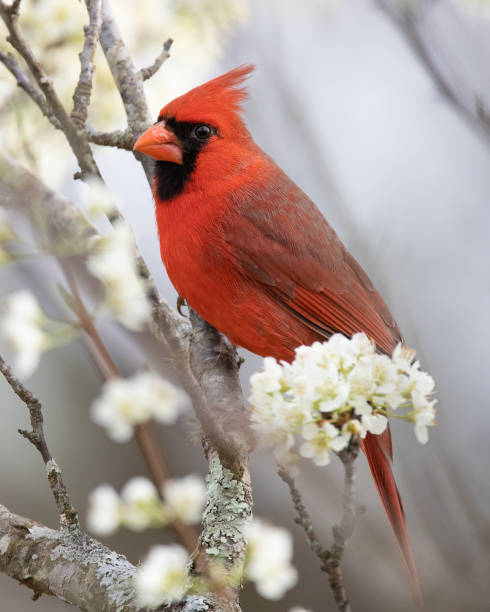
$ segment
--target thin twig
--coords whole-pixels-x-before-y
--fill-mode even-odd
[[[84,127],[86,123],[92,88],[94,71],[95,71],[94,58],[96,48],[100,33],[102,20],[101,15],[101,0],[87,0],[87,8],[89,16],[89,25],[84,27],[84,42],[82,51],[79,55],[81,67],[79,79],[74,92],[73,97],[74,104],[71,116],[80,129]]]
[[[29,412],[32,431],[18,429],[19,433],[33,444],[41,455],[45,464],[50,485],[58,510],[61,528],[79,528],[77,511],[71,504],[67,490],[62,479],[61,471],[49,450],[44,434],[42,408],[40,401],[18,380],[0,355],[0,371],[14,392],[26,405]]]
[[[332,527],[333,543],[330,548],[323,547],[316,535],[310,515],[303,501],[294,479],[284,467],[279,468],[278,473],[281,479],[287,484],[297,515],[295,522],[303,528],[310,548],[319,559],[321,563],[320,568],[328,575],[328,581],[339,611],[344,612],[350,612],[351,608],[345,585],[345,580],[342,572],[341,565],[347,542],[353,532],[356,518],[355,493],[355,461],[359,452],[359,445],[357,440],[352,440],[349,446],[338,454],[344,466],[344,480],[343,511],[341,521]]]
[[[126,150],[131,151],[134,144],[135,138],[129,130],[118,130],[111,132],[100,132],[87,125],[86,127],[86,131],[89,141],[95,144],[106,146],[114,147]]]
[[[0,60],[15,78],[19,87],[25,91],[36,104],[42,112],[56,129],[61,129],[60,123],[52,113],[47,103],[44,95],[31,81],[24,72],[14,56],[10,53],[6,54],[0,50]]]
[[[150,66],[146,67],[140,69],[140,73],[143,80],[147,80],[151,78],[160,68],[163,64],[170,56],[169,51],[173,43],[173,39],[167,39],[167,41],[163,44],[163,48],[161,52]]]

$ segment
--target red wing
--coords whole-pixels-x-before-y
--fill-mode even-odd
[[[296,185],[281,172],[273,188],[265,187],[258,192],[235,193],[233,209],[223,221],[223,231],[232,255],[245,274],[260,285],[294,316],[323,338],[339,331],[348,337],[362,330],[375,341],[380,350],[390,353],[401,336],[394,320],[382,299],[356,260],[350,255],[316,207]]]

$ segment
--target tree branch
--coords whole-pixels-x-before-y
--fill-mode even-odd
[[[301,494],[297,488],[294,479],[285,468],[280,467],[278,473],[281,479],[287,484],[297,515],[295,522],[303,528],[310,548],[319,559],[321,563],[321,570],[327,574],[329,584],[338,608],[339,612],[351,612],[350,604],[345,585],[345,580],[341,568],[341,564],[347,542],[354,529],[356,517],[355,494],[355,461],[359,452],[359,444],[357,440],[352,440],[348,447],[342,451],[338,455],[344,466],[344,480],[343,511],[341,521],[332,527],[333,543],[330,548],[323,547],[316,535],[310,515],[302,500]]]
[[[31,442],[40,453],[45,463],[48,478],[57,507],[62,528],[73,528],[77,529],[79,525],[77,512],[71,504],[67,490],[62,479],[61,471],[49,450],[44,434],[42,408],[41,403],[14,375],[0,355],[0,371],[14,392],[26,405],[29,411],[32,432],[19,429],[19,433]]]
[[[163,45],[163,48],[161,52],[154,61],[152,65],[140,69],[140,73],[143,80],[147,80],[151,78],[160,68],[163,64],[170,56],[169,51],[173,42],[172,38],[167,40]]]
[[[83,128],[86,123],[90,101],[94,71],[95,71],[94,58],[96,48],[100,33],[101,25],[101,0],[87,0],[87,8],[89,16],[89,25],[84,27],[84,43],[82,51],[79,55],[81,66],[80,76],[73,95],[74,104],[71,116],[79,128]]]
[[[129,130],[118,130],[111,132],[100,132],[95,130],[90,126],[86,125],[86,131],[89,141],[95,144],[106,146],[114,147],[126,150],[131,151],[134,144],[135,139]]]
[[[52,595],[87,612],[146,612],[137,603],[134,585],[135,567],[123,556],[111,550],[82,532],[56,531],[27,518],[16,515],[0,504],[0,570],[34,591],[37,598],[42,594]],[[225,612],[211,596],[189,596],[183,602],[160,608],[168,612]]]

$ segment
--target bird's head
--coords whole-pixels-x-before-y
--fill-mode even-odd
[[[247,95],[245,88],[240,86],[254,69],[253,65],[243,65],[195,88],[170,102],[161,109],[156,123],[140,136],[134,146],[134,150],[145,154],[157,160],[155,171],[157,193],[162,200],[168,199],[178,194],[199,165],[203,173],[222,173],[230,160],[237,159],[237,150],[251,139],[240,114],[241,106]]]

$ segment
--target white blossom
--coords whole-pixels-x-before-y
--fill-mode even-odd
[[[200,521],[206,497],[206,488],[202,478],[195,475],[189,475],[183,478],[169,480],[164,484],[163,491],[164,497],[168,512],[175,518],[179,519],[186,523],[196,523]]]
[[[301,606],[295,606],[292,608],[290,608],[289,612],[312,612],[312,611]]]
[[[363,415],[361,418],[361,425],[363,430],[361,433],[361,437],[364,438],[367,432],[369,432],[375,435],[378,435],[382,433],[386,430],[388,423],[388,419],[384,415],[378,414],[373,414],[369,415]]]
[[[106,429],[109,436],[115,441],[122,442],[129,440],[132,435],[134,426],[154,418],[165,424],[173,424],[181,412],[184,404],[184,394],[170,383],[151,373],[144,372],[127,379],[115,378],[105,383],[101,396],[94,401],[91,410],[92,417],[95,422]]]
[[[300,453],[303,457],[313,459],[314,463],[319,466],[327,465],[330,461],[329,451],[341,452],[348,445],[350,438],[350,433],[341,433],[337,427],[327,422],[320,423],[322,424],[311,423],[304,425],[302,432],[302,436],[307,442],[303,443],[300,448]]]
[[[411,421],[416,425],[416,434],[419,441],[427,440],[427,426],[433,424],[434,403],[429,400],[436,386],[432,377],[420,370],[420,364],[414,360],[414,351],[400,344],[394,349],[392,357],[377,353],[375,344],[362,332],[349,339],[340,334],[334,334],[328,341],[296,348],[293,363],[278,362],[271,358],[265,358],[263,370],[251,377],[251,423],[261,443],[275,448],[276,456],[285,457],[293,464],[296,456],[294,450],[300,434],[307,441],[300,443],[299,452],[303,457],[312,458],[317,465],[326,465],[329,461],[329,451],[338,452],[347,446],[352,435],[364,438],[368,432],[377,436],[385,431],[388,423],[387,416],[397,416],[396,411],[400,413],[400,418]]]
[[[128,481],[121,491],[121,499],[123,503],[123,518],[124,524],[134,530],[141,530],[151,526],[156,512],[161,504],[156,487],[150,480],[144,477],[135,477]]]
[[[121,506],[119,497],[116,491],[110,485],[101,485],[92,492],[89,497],[89,506],[87,518],[88,529],[95,534],[101,536],[107,536],[111,535],[116,531],[120,524],[121,518]]]
[[[281,598],[287,590],[294,586],[297,580],[297,571],[291,564],[292,554],[292,538],[290,533],[284,529],[267,525],[259,520],[254,520],[246,527],[245,536],[248,542],[247,549],[246,573],[248,578],[254,582],[259,594],[268,599],[276,600]]]
[[[182,599],[188,587],[188,568],[189,559],[186,550],[179,545],[159,546],[152,547],[147,558],[137,570],[135,579],[138,603],[141,606],[157,607],[163,604],[171,604]]]
[[[412,393],[412,402],[414,409],[413,413],[415,434],[418,441],[422,444],[426,444],[428,440],[428,434],[427,427],[435,425],[435,400],[429,401],[423,393],[422,393],[416,389]]]
[[[20,290],[9,295],[4,302],[3,315],[0,325],[2,334],[13,354],[13,369],[20,378],[27,378],[34,372],[39,363],[42,351],[48,347],[49,337],[43,329],[43,324],[46,318],[35,296],[29,290]]]
[[[146,297],[145,285],[138,274],[135,257],[136,255],[134,239],[130,228],[123,220],[119,220],[114,223],[112,232],[105,237],[99,236],[93,241],[91,252],[87,262],[89,270],[103,283],[105,290],[104,309],[116,317],[130,329],[139,330],[149,320],[150,312],[150,307]]]

